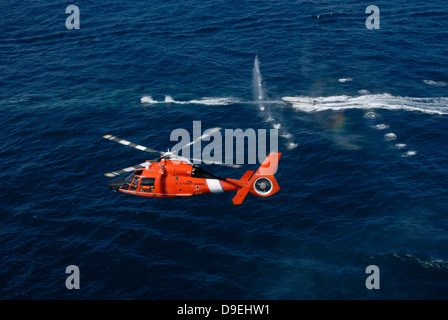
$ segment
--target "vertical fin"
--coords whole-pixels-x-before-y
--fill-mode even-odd
[[[240,181],[244,182],[248,182],[254,173],[254,171],[249,170],[241,177]]]

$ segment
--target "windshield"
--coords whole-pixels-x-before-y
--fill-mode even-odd
[[[143,171],[144,170],[137,170],[132,173],[132,174],[125,178],[125,180],[127,183],[131,183],[135,175],[141,175]]]
[[[132,173],[132,174],[126,177],[125,180],[127,183],[131,183],[134,177],[135,173]]]

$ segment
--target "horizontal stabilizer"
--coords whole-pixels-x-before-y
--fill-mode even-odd
[[[240,205],[244,200],[246,196],[250,190],[250,186],[246,186],[238,190],[237,194],[236,194],[232,200],[234,205]]]

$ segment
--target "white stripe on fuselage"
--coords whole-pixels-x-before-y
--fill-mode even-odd
[[[207,184],[210,191],[210,192],[215,193],[223,192],[223,189],[219,180],[217,179],[206,179]]]

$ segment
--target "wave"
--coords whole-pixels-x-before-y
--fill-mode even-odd
[[[437,86],[440,87],[444,87],[448,86],[448,82],[440,81],[427,80],[423,80],[423,82],[429,85]]]
[[[330,13],[323,13],[315,16],[317,19],[326,18],[332,17],[337,19],[338,18],[345,17],[346,15],[346,13],[332,12],[328,12]]]
[[[342,79],[338,79],[338,81],[343,83],[353,81],[353,78],[340,78]]]
[[[328,110],[363,109],[383,109],[394,110],[417,111],[431,114],[448,115],[448,97],[426,98],[422,98],[395,96],[385,93],[383,94],[370,94],[358,96],[352,96],[344,95],[324,97],[283,97],[283,101],[290,103],[294,109],[306,112],[316,112]]]
[[[170,96],[166,94],[165,100],[161,101],[154,100],[151,96],[143,96],[140,100],[141,103],[154,104],[165,103],[186,104],[190,104],[213,105],[228,105],[241,102],[238,98],[229,97],[225,97],[221,98],[217,97],[206,97],[199,99],[195,99],[187,101],[179,101],[175,100]]]
[[[393,254],[393,257],[397,259],[397,260],[406,264],[414,264],[426,269],[444,270],[448,270],[448,262],[441,259],[434,259],[426,258],[428,259],[421,258],[413,254]]]
[[[379,266],[384,263],[389,265],[392,264],[398,266],[403,270],[409,270],[408,267],[415,267],[421,270],[424,269],[436,271],[448,271],[448,261],[438,258],[434,258],[427,256],[419,256],[414,254],[408,253],[407,254],[401,253],[395,253],[391,254],[381,254],[378,256],[371,257],[372,262],[378,263]]]

